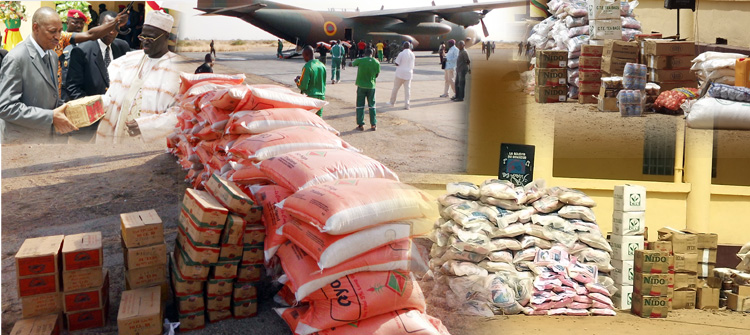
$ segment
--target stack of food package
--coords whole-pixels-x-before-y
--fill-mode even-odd
[[[621,90],[625,89],[625,80],[623,76],[625,69],[627,63],[637,63],[638,55],[638,50],[636,42],[626,42],[614,40],[605,40],[602,55],[601,67],[602,73],[601,86],[599,92],[598,110],[606,112],[620,111],[618,104],[618,95]],[[631,85],[636,81],[630,80]]]
[[[611,273],[611,248],[598,227],[591,207],[595,205],[594,201],[582,192],[562,187],[546,188],[542,180],[517,188],[508,181],[490,179],[479,185],[467,182],[447,184],[447,194],[439,198],[441,218],[437,221],[433,233],[430,266],[435,281],[433,298],[435,304],[448,306],[464,313],[488,316],[496,314],[527,314],[612,315],[613,306],[609,297],[614,291],[614,281],[604,273]]]
[[[34,328],[49,329],[51,334],[61,334],[63,325],[61,312],[63,311],[62,296],[59,281],[61,266],[59,257],[64,237],[63,235],[50,236],[25,239],[15,256],[17,292],[21,302],[22,319],[15,323],[12,333],[29,331]]]
[[[535,101],[539,103],[543,103],[566,102],[568,94],[568,83],[567,79],[568,75],[567,67],[568,59],[568,54],[564,51],[539,50],[536,56],[535,77],[536,81],[535,90]]]
[[[695,56],[695,43],[686,41],[677,41],[653,39],[646,39],[644,42],[644,53],[648,59],[649,64],[648,75],[649,82],[657,82],[663,91],[666,91],[682,87],[697,88],[697,82],[696,74],[689,69],[690,63]]]
[[[613,299],[616,307],[620,309],[630,309],[634,289],[635,265],[635,251],[644,248],[645,218],[645,208],[646,192],[644,187],[633,185],[617,185],[614,191],[613,229],[610,238],[610,242],[615,252],[613,262],[613,278],[618,289]]]
[[[71,332],[75,330],[104,327],[107,321],[109,302],[109,280],[108,271],[103,268],[103,260],[102,237],[101,232],[92,232],[65,236],[62,248],[62,267],[63,303],[67,328]]]
[[[623,90],[619,92],[617,96],[619,109],[621,116],[642,116],[646,101],[646,84],[647,70],[646,65],[634,63],[626,63],[623,72]]]
[[[230,211],[235,211],[221,193],[244,193],[262,215],[264,230],[252,224],[245,227],[243,255],[233,293],[235,311],[238,299],[254,291],[247,285],[240,284],[246,275],[251,278],[259,277],[265,260],[267,274],[283,285],[276,302],[295,306],[276,310],[297,334],[320,332],[326,334],[351,333],[349,325],[356,325],[363,334],[405,334],[401,322],[407,319],[406,329],[426,325],[427,334],[448,334],[440,321],[425,314],[424,298],[414,276],[427,270],[426,257],[411,239],[413,235],[426,234],[432,225],[423,223],[430,206],[426,195],[414,188],[401,183],[392,171],[380,163],[364,155],[337,136],[338,132],[315,114],[326,102],[294,93],[284,87],[236,85],[237,76],[183,74],[183,97],[175,132],[168,139],[168,145],[182,166],[190,171],[188,177],[196,189],[206,187]],[[347,299],[342,299],[338,293],[348,288]],[[187,263],[195,270],[201,262]],[[200,275],[210,281],[206,270]],[[176,254],[178,269],[182,264]],[[187,190],[197,195],[199,190]],[[211,273],[220,271],[217,265]]]
[[[603,46],[593,45],[583,45],[581,49],[581,55],[579,59],[579,91],[579,103],[584,104],[597,103],[597,96],[600,90],[602,74],[601,66],[603,51]]]
[[[527,40],[536,50],[560,50],[568,52],[568,68],[569,98],[577,99],[579,95],[579,58],[582,45],[589,44],[592,38],[597,41],[602,41],[601,38],[614,38],[626,41],[632,39],[636,34],[640,34],[640,24],[634,17],[633,11],[638,4],[637,1],[629,2],[609,2],[605,0],[574,1],[568,0],[553,0],[547,4],[552,15],[533,27],[531,34]],[[592,15],[595,22],[590,26]],[[533,58],[531,64],[537,63]],[[615,6],[619,10],[612,10]],[[595,9],[590,12],[589,8]]]
[[[168,298],[169,286],[167,278],[167,249],[164,238],[164,227],[161,219],[155,210],[150,210],[121,214],[121,242],[123,250],[125,269],[125,290],[156,286],[160,286],[162,302]]]

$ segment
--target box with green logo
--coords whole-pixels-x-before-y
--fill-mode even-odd
[[[616,260],[611,260],[611,264],[614,268],[611,273],[611,276],[616,284],[623,285],[633,285],[633,280],[635,271],[634,268],[634,261],[630,261]]]
[[[670,282],[673,282],[674,274],[653,274],[636,272],[634,278],[634,294],[653,296],[668,296]]]
[[[634,267],[635,272],[645,273],[664,274],[674,270],[674,258],[667,253],[655,250],[638,250],[635,252]]]
[[[668,297],[664,296],[645,296],[634,293],[633,296],[631,309],[632,313],[644,318],[666,318],[668,314]]]
[[[637,235],[643,235],[645,231],[645,212],[641,211],[637,212],[630,212],[614,211],[613,216],[613,227],[612,233],[616,235],[630,236]]]
[[[630,236],[612,235],[610,239],[610,244],[613,250],[612,255],[612,259],[618,260],[622,260],[633,261],[634,259],[636,250],[640,250],[644,249],[644,236]]]
[[[627,184],[625,185],[618,185],[614,187],[614,210],[623,212],[646,211],[646,191],[645,187]]]
[[[622,310],[627,310],[631,308],[633,295],[633,285],[616,285],[617,291],[612,298],[615,308]]]

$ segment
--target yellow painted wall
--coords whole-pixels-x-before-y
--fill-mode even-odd
[[[744,131],[717,131],[717,175],[712,181],[713,184],[722,185],[733,185],[750,186],[750,150],[748,150],[748,143],[750,143],[750,132]]]
[[[728,38],[728,44],[733,46],[750,47],[750,36],[745,30],[737,28],[750,17],[750,0],[698,0],[695,14],[690,10],[681,10],[680,18],[681,22],[680,29],[681,37],[704,43],[715,43],[716,37]],[[635,12],[643,27],[643,32],[657,31],[662,33],[666,36],[676,34],[676,10],[663,9],[663,0],[641,0]]]

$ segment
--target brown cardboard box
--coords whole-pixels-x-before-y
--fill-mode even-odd
[[[246,246],[245,245],[242,257],[242,264],[262,264],[264,261],[264,251],[262,247]]]
[[[196,241],[191,240],[189,236],[186,236],[185,232],[178,228],[177,240],[185,253],[193,262],[208,266],[217,262],[218,262],[220,254],[220,248],[216,247],[199,245]]]
[[[239,265],[240,260],[232,262],[220,262],[215,265],[211,266],[210,274],[213,278],[222,279],[233,279],[237,277]]]
[[[21,246],[15,256],[17,277],[24,277],[58,273],[58,257],[64,237],[63,235],[41,237],[26,239]]]
[[[721,289],[723,285],[723,281],[721,278],[715,277],[707,277],[704,281],[707,286],[713,288],[717,288]]]
[[[240,265],[238,270],[237,281],[240,282],[252,282],[259,281],[261,277],[261,273],[263,268],[263,264],[255,264],[253,265]]]
[[[637,42],[628,42],[617,40],[606,40],[603,50],[603,54],[602,54],[605,59],[610,58],[618,58],[627,60],[632,62],[637,60],[638,56],[639,48]]]
[[[695,42],[659,40],[646,40],[644,43],[644,50],[645,54],[650,55],[663,56],[686,55],[688,56],[695,55]]]
[[[633,60],[629,59],[610,57],[605,57],[602,61],[601,68],[603,72],[608,74],[612,76],[622,76],[624,71],[625,65],[630,62],[633,62]]]
[[[686,254],[674,253],[674,272],[683,272],[696,273],[698,270],[697,254]]]
[[[633,293],[631,309],[633,314],[646,318],[666,318],[668,314],[668,302],[669,298],[665,296],[644,296]]]
[[[652,55],[648,57],[647,63],[646,63],[649,68],[658,69],[690,69],[692,65],[692,60],[695,56],[656,56]]]
[[[206,283],[206,294],[209,296],[218,296],[231,295],[233,288],[232,279],[216,279],[210,278]]]
[[[733,293],[727,293],[727,308],[731,310],[745,312],[750,312],[750,296],[741,296],[737,294]]]
[[[580,81],[593,82],[599,82],[601,81],[602,73],[600,66],[599,68],[593,69],[579,69],[579,77]],[[595,91],[598,91],[598,87],[597,90]]]
[[[208,192],[192,189],[187,189],[183,200],[183,204],[187,211],[195,217],[197,222],[203,225],[219,228],[223,228],[229,211],[223,206],[212,196]]]
[[[598,110],[602,112],[619,112],[619,108],[617,106],[617,99],[615,98],[606,97],[602,98],[600,95],[598,102]]]
[[[687,229],[683,229],[682,231],[689,234],[693,234],[697,236],[697,249],[718,249],[718,235],[714,233],[703,233],[697,232],[693,230]]]
[[[601,69],[602,60],[602,56],[580,56],[579,61],[579,69]]]
[[[257,299],[250,299],[252,300],[238,301],[233,301],[232,308],[232,313],[235,319],[240,319],[250,317],[257,315]]]
[[[252,299],[257,299],[257,284],[255,283],[239,282],[235,282],[232,296],[234,301],[242,301]]]
[[[201,329],[205,327],[205,311],[201,310],[193,313],[179,313],[180,331],[184,331]]]
[[[579,88],[580,92],[596,92],[600,89],[601,83],[600,81],[593,81],[589,82],[581,81],[579,83]]]
[[[535,101],[538,103],[548,103],[563,102],[567,101],[568,90],[567,86],[535,86]]]
[[[674,264],[673,258],[666,253],[653,250],[636,250],[634,258],[634,271],[644,273],[665,274],[673,270]]]
[[[164,243],[163,223],[155,210],[151,210],[121,214],[121,233],[126,247],[131,248]]]
[[[698,287],[696,294],[697,300],[696,304],[696,308],[701,309],[719,309],[719,296],[720,290],[719,288],[703,287]]]
[[[167,251],[165,243],[140,247],[128,248],[123,245],[124,257],[124,262],[127,269],[134,269],[167,264]]]
[[[160,283],[153,285],[142,287],[133,287],[129,282],[127,278],[126,277],[125,284],[125,290],[133,290],[137,289],[155,287],[159,288],[161,295],[161,299],[159,299],[163,302],[168,300],[169,296],[170,287],[169,283],[166,279],[161,283]]]
[[[227,311],[231,309],[231,304],[232,300],[231,293],[230,294],[218,296],[207,296],[206,301],[206,309],[209,311],[227,310]]]
[[[101,267],[103,263],[102,240],[101,232],[92,232],[90,233],[85,233],[65,236],[62,248],[63,271],[68,271],[96,267]]]
[[[663,70],[654,69],[650,69],[648,73],[649,77],[649,81],[656,82],[663,82],[686,81],[693,81],[697,80],[695,73],[688,69],[676,70],[663,69]]]
[[[101,95],[94,95],[70,101],[66,104],[69,106],[65,109],[65,114],[72,124],[79,128],[90,126],[103,117],[106,111],[104,108]]]
[[[693,290],[697,288],[697,279],[696,275],[687,273],[674,273],[674,290],[678,290],[691,289]]]
[[[602,85],[599,89],[599,98],[616,98],[618,93],[621,90],[619,89],[607,88]]]
[[[61,334],[63,326],[62,323],[62,315],[59,313],[54,313],[30,318],[26,318],[17,321],[10,332],[11,335],[57,335]]]
[[[711,263],[699,263],[701,262],[697,263],[697,276],[701,278],[705,278],[709,277],[713,275],[713,271],[715,267],[715,264]]]
[[[567,68],[568,56],[568,51],[539,50],[536,53],[536,68]]]
[[[192,313],[197,311],[204,310],[206,305],[205,300],[203,293],[198,293],[198,294],[183,296],[176,296],[175,299],[177,303],[179,313]]]
[[[109,300],[104,300],[104,306],[100,308],[82,311],[77,311],[65,314],[65,317],[68,331],[71,332],[84,329],[99,328],[104,327],[107,323],[109,312]]]
[[[117,321],[119,334],[124,335],[157,335],[161,334],[162,328],[162,310],[161,293],[159,287],[152,287],[148,288],[124,291],[121,298]]]
[[[229,214],[224,229],[222,230],[220,242],[222,244],[238,244],[242,243],[247,225],[246,221],[234,214]],[[265,226],[259,225],[263,228]]]
[[[264,242],[265,238],[265,227],[261,225],[254,224],[252,225],[247,225],[245,229],[244,240],[244,245],[260,245]]]
[[[579,104],[597,104],[599,100],[598,99],[598,93],[596,92],[589,93],[587,92],[581,92],[580,91],[578,100]]]
[[[133,288],[139,288],[159,285],[167,280],[167,265],[155,265],[155,266],[140,268],[125,270],[125,276],[130,284]]]
[[[603,53],[604,46],[602,46],[585,44],[581,46],[581,56],[587,56],[600,57],[604,54]]]
[[[228,319],[232,317],[231,309],[226,309],[222,310],[208,310],[207,312],[209,321],[213,323]]]
[[[645,274],[636,272],[633,280],[634,294],[653,296],[667,296],[668,292],[668,288],[670,281],[673,281],[673,275],[669,274]]]
[[[732,293],[738,294],[740,296],[750,296],[750,285],[741,285],[733,284],[732,287]]]
[[[219,228],[202,225],[196,221],[196,218],[189,214],[183,206],[183,208],[180,214],[178,222],[178,229],[198,245],[218,247],[220,242],[223,230]]]
[[[93,268],[85,268],[80,270],[66,271],[62,273],[62,278],[63,290],[66,292],[76,291],[93,288],[98,288],[103,285],[106,271],[101,267],[97,267]]]
[[[63,311],[62,296],[60,293],[49,293],[51,294],[36,295],[20,298],[21,303],[22,315],[23,318],[33,318],[42,315],[59,313]]]
[[[658,230],[658,239],[662,241],[672,241],[672,252],[675,254],[697,254],[697,236],[679,231],[669,227],[665,227]]]
[[[64,292],[62,298],[64,311],[67,313],[78,311],[90,310],[103,308],[108,300],[109,294],[109,273],[105,268],[104,272],[102,285],[96,288],[90,288],[77,291],[68,292]]]
[[[37,295],[60,292],[59,282],[59,278],[57,274],[47,274],[38,276],[19,278],[17,280],[18,296],[22,298]]]
[[[175,259],[176,267],[180,273],[183,278],[192,280],[203,281],[207,280],[210,268],[209,266],[205,266],[198,263],[193,262],[182,249],[182,246],[176,243],[175,248]]]
[[[669,241],[651,241],[653,242],[649,242],[648,247],[649,250],[659,251],[665,253],[672,254],[672,243]]]
[[[556,86],[567,85],[567,68],[535,68],[535,77],[536,85],[543,86]]]
[[[237,244],[233,245],[222,245],[220,252],[220,261],[231,261],[241,259],[243,254],[243,244]]]
[[[674,292],[674,296],[672,300],[672,309],[695,309],[696,295],[696,290],[677,290]]]
[[[255,216],[257,212],[261,212],[262,208],[256,205],[251,198],[238,187],[236,183],[225,179],[214,173],[205,184],[206,190],[216,198],[220,204],[221,204],[232,212],[240,214],[244,217],[250,215]]]
[[[171,279],[173,287],[174,292],[176,296],[184,296],[196,294],[203,292],[203,282],[194,280],[186,279],[182,276],[180,272],[177,268],[176,262],[173,253],[170,253],[170,261]]]

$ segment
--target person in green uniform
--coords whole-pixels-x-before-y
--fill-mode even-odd
[[[308,45],[304,49],[302,54],[304,59],[306,62],[302,70],[301,75],[295,78],[295,82],[301,93],[313,98],[321,100],[325,100],[325,94],[326,68],[318,59],[314,59],[314,51],[313,47]],[[321,108],[316,114],[322,118],[323,109]]]
[[[283,57],[282,50],[283,52],[283,43],[281,39],[278,39],[277,54],[277,58],[282,59]]]
[[[344,47],[341,45],[340,41],[336,41],[331,49],[332,63],[332,77],[331,75],[332,85],[340,81],[342,63],[343,57],[345,53]]]
[[[378,41],[378,43],[376,45],[377,53],[377,57],[379,62],[383,62],[384,49],[385,45],[381,42],[383,41]]]
[[[357,87],[356,112],[356,121],[358,125],[357,130],[364,131],[364,106],[366,99],[368,104],[371,129],[372,131],[376,130],[375,86],[377,78],[380,72],[380,62],[372,57],[372,49],[368,48],[364,50],[364,57],[353,61],[352,66],[358,67],[357,75],[355,83]]]

